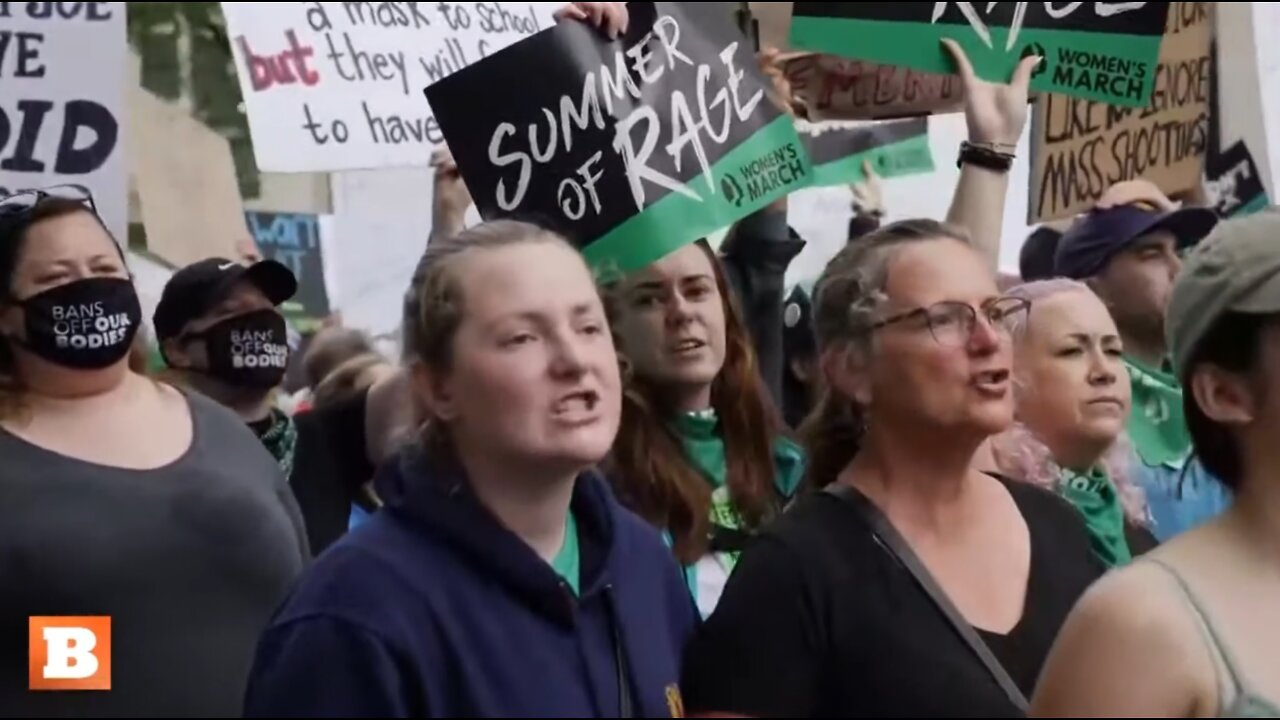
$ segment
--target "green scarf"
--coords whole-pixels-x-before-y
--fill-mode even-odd
[[[1124,510],[1116,489],[1105,471],[1098,467],[1083,475],[1072,471],[1063,470],[1059,486],[1060,494],[1075,506],[1084,518],[1095,554],[1110,568],[1126,565],[1133,560],[1125,532],[1126,522]]]
[[[297,439],[297,430],[295,421],[292,417],[280,410],[274,408],[268,421],[261,426],[253,426],[259,438],[269,452],[276,460],[286,480],[291,479],[293,470]]]
[[[675,422],[675,429],[682,441],[687,457],[713,488],[712,496],[711,519],[714,524],[729,529],[741,529],[741,520],[734,507],[726,484],[727,466],[724,442],[720,435],[718,417],[713,409],[681,415]],[[804,472],[804,454],[799,447],[785,438],[775,439],[774,456],[776,486],[783,497],[790,498],[798,488]],[[728,559],[730,570],[736,565],[738,553],[732,553]]]
[[[1176,377],[1163,371],[1147,367],[1130,358],[1124,358],[1131,379],[1132,393],[1132,409],[1127,431],[1142,462],[1151,467],[1165,466],[1180,467],[1190,455],[1192,445],[1184,414],[1182,389]]]

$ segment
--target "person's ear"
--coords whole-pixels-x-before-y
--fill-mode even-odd
[[[457,401],[448,378],[448,374],[428,367],[425,363],[417,362],[411,368],[413,389],[416,399],[426,412],[427,418],[450,423],[458,417]]]
[[[1243,425],[1253,421],[1256,415],[1256,404],[1247,379],[1235,373],[1230,373],[1210,364],[1197,369],[1192,378],[1190,389],[1200,410],[1209,420],[1226,425]]]
[[[821,368],[828,385],[842,396],[851,400],[860,407],[870,407],[872,400],[871,381],[868,358],[865,353],[850,345],[846,344],[840,347],[828,350],[823,353],[820,360]]]
[[[191,343],[181,338],[170,338],[163,341],[160,345],[161,353],[169,367],[180,370],[193,368],[196,363],[191,348]]]

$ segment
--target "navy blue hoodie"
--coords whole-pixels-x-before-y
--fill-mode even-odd
[[[476,501],[458,475],[430,465],[419,450],[408,450],[381,470],[376,485],[387,507],[318,558],[262,637],[246,697],[245,717],[619,717],[627,695],[633,717],[680,717],[682,708],[677,684],[683,648],[695,625],[695,612],[677,566],[657,532],[617,503],[603,479],[591,472],[579,478],[571,504],[580,534],[581,596],[575,599],[551,566]]]

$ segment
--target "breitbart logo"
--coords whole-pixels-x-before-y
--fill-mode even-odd
[[[70,617],[32,616],[29,620],[29,689],[37,691],[102,691],[111,689],[111,618],[106,616]]]

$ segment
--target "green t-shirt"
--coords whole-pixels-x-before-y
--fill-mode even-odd
[[[552,567],[568,584],[575,596],[580,595],[580,558],[578,532],[574,515],[571,510],[567,515],[564,541],[562,547],[552,561]]]
[[[1185,418],[1182,387],[1175,376],[1161,369],[1152,369],[1126,356],[1124,360],[1131,380],[1132,392],[1132,409],[1127,431],[1138,455],[1147,466],[1154,467],[1165,466],[1180,467],[1191,454],[1192,444]]]
[[[675,428],[689,460],[700,472],[712,488],[711,520],[716,525],[730,529],[741,529],[741,521],[733,505],[727,486],[727,462],[724,442],[720,434],[719,421],[714,409],[682,415],[676,419]],[[789,498],[794,495],[802,479],[805,467],[803,450],[785,438],[775,438],[774,453],[775,481],[780,497]],[[731,567],[737,562],[737,553],[733,553],[727,558]]]

